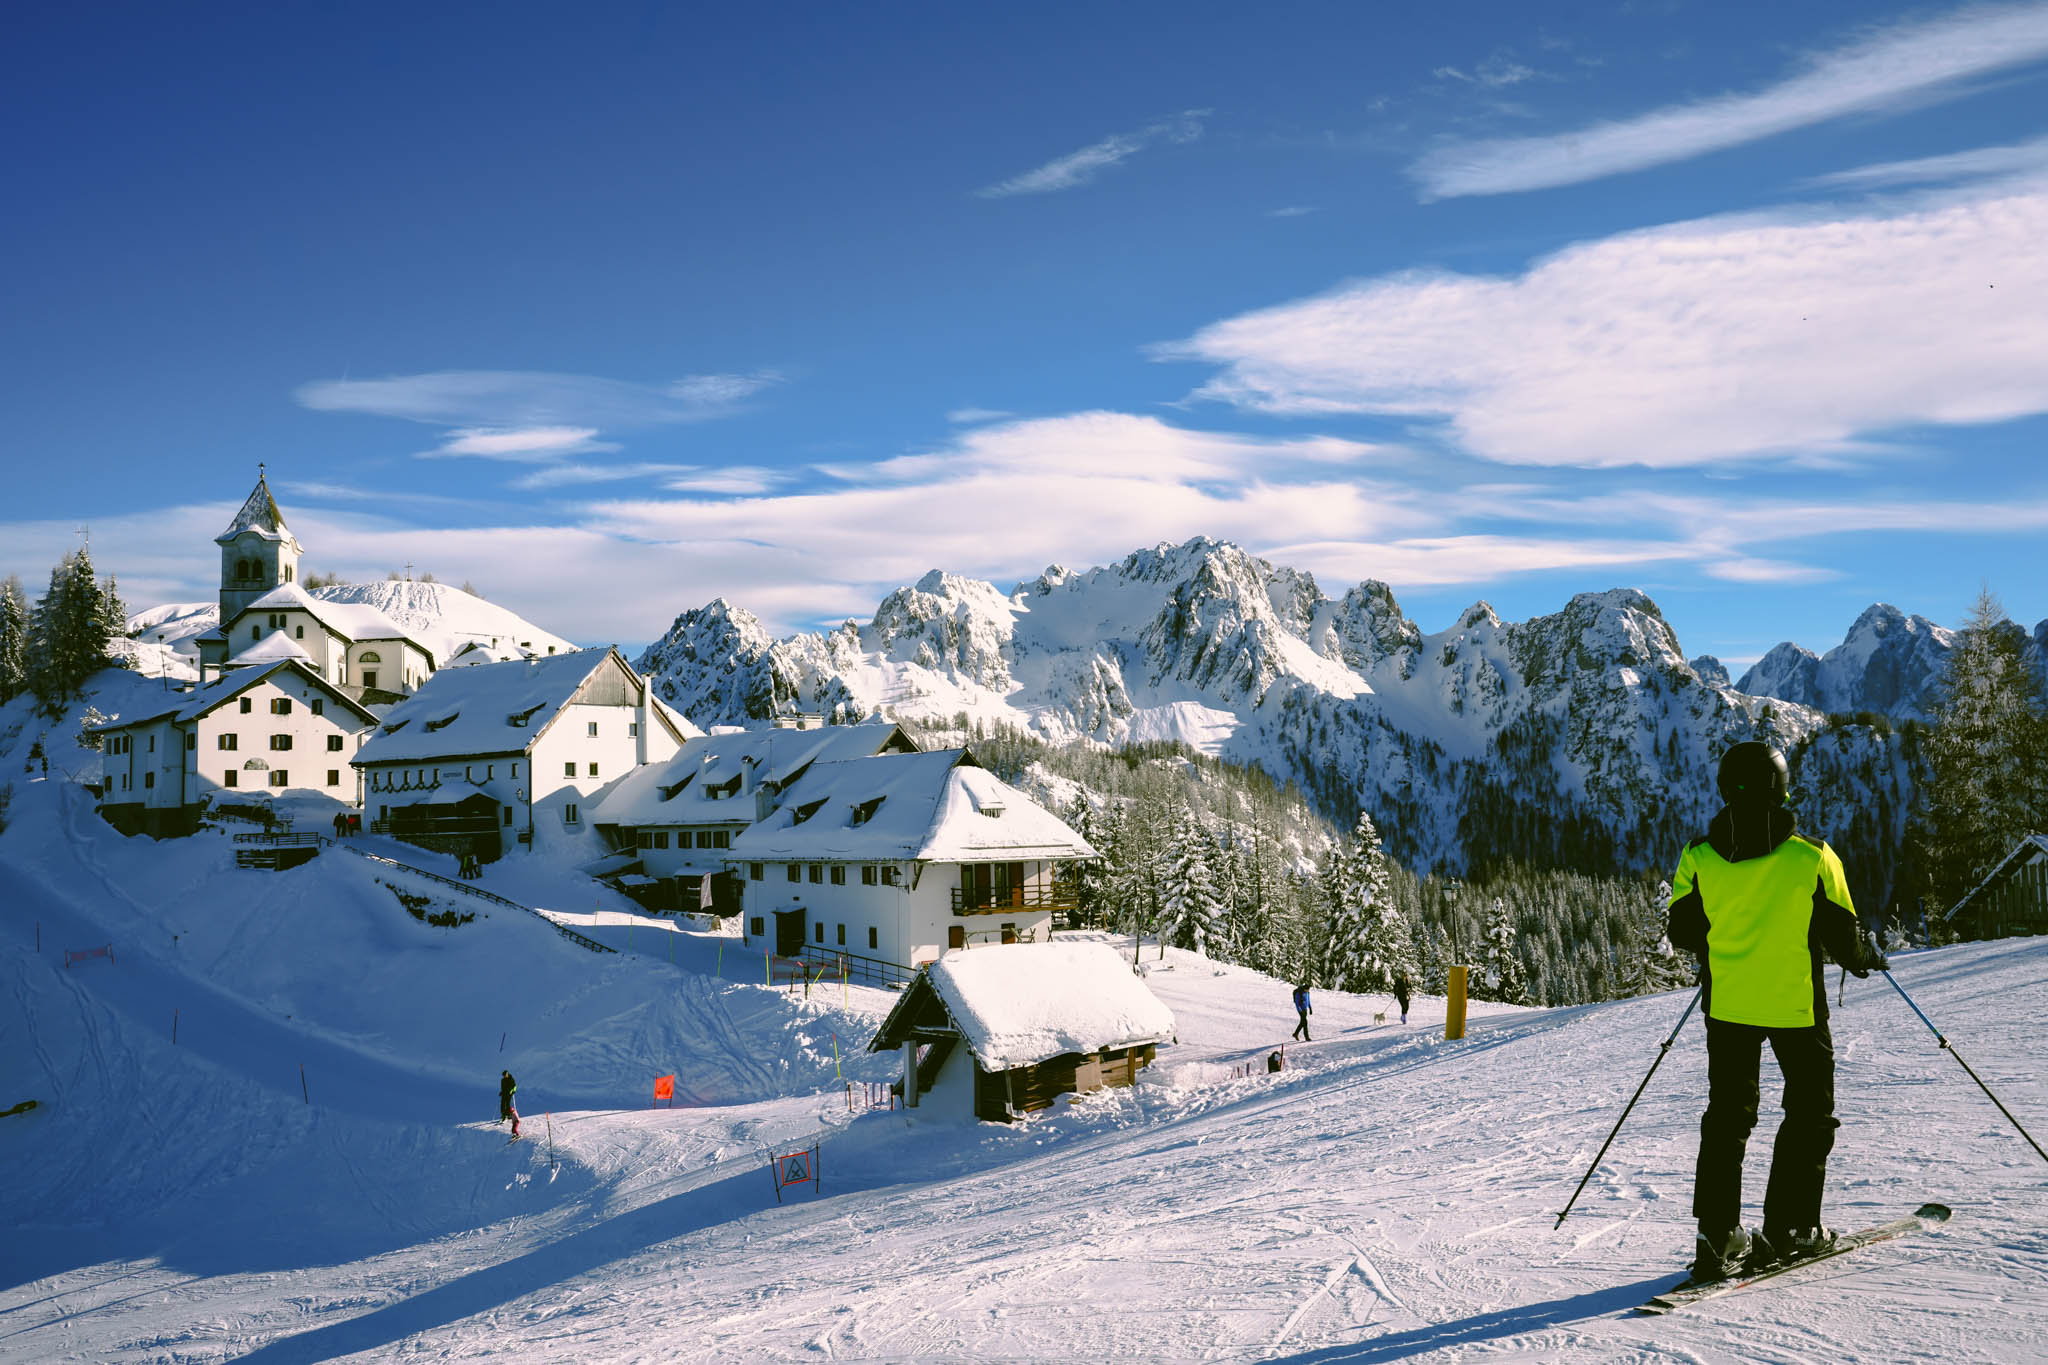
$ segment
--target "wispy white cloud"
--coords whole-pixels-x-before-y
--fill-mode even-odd
[[[446,371],[363,380],[353,379],[315,381],[301,386],[295,394],[300,404],[313,410],[366,413],[437,425],[500,430],[575,427],[610,429],[702,420],[728,415],[740,400],[780,381],[772,372],[742,375],[693,375],[664,384],[645,384],[584,375],[519,371]]]
[[[1267,216],[1273,218],[1292,218],[1310,215],[1320,211],[1316,208],[1311,206],[1290,205],[1268,211]]]
[[[1971,538],[2048,535],[2048,497],[2038,485],[1994,502],[1926,498],[1791,500],[1734,484],[1724,496],[1658,492],[1655,474],[1587,496],[1548,470],[1507,483],[1464,482],[1426,462],[1388,459],[1389,449],[1327,437],[1292,439],[1176,427],[1151,417],[1096,411],[964,431],[938,450],[838,469],[839,479],[745,483],[749,470],[685,471],[677,481],[731,475],[729,487],[597,500],[568,509],[570,524],[533,524],[522,509],[501,506],[490,524],[439,525],[427,514],[402,522],[383,506],[286,505],[311,565],[370,580],[409,560],[451,582],[467,578],[538,624],[590,643],[653,639],[676,611],[723,594],[783,627],[870,610],[883,594],[936,566],[1009,584],[1054,561],[1077,565],[1112,562],[1139,545],[1209,535],[1316,574],[1328,591],[1373,576],[1401,589],[1497,585],[1516,576],[1564,570],[1615,580],[1647,565],[1700,583],[1812,583],[1832,573],[1825,547],[1832,536],[1873,532]],[[211,541],[240,504],[225,500],[101,519],[92,526],[96,562],[119,575],[132,605],[210,599],[219,569]],[[69,521],[0,522],[0,567],[34,579],[76,539]],[[598,583],[631,585],[628,591],[592,592]]]
[[[1511,53],[1503,49],[1492,53],[1468,71],[1462,68],[1446,65],[1435,68],[1431,74],[1440,80],[1449,80],[1491,88],[1498,88],[1518,84],[1537,77],[1540,73],[1535,69],[1515,59]]]
[[[1875,188],[1919,184],[1943,184],[1999,177],[2048,173],[2048,136],[2023,143],[1976,148],[1947,154],[1876,164],[1816,177],[1807,183],[1824,188]]]
[[[423,458],[473,457],[520,463],[543,463],[571,454],[616,451],[617,444],[597,440],[598,429],[589,427],[531,427],[508,429],[478,428],[459,428],[450,432],[439,447],[418,453]]]
[[[947,415],[947,422],[958,425],[976,425],[1012,417],[1013,413],[1006,411],[974,406],[968,406],[951,410]]]
[[[755,466],[731,466],[725,468],[699,470],[664,480],[662,486],[669,491],[741,496],[765,493],[790,482],[792,475],[787,471]]]
[[[1359,412],[1443,419],[1449,437],[1467,452],[1496,461],[1562,465],[1686,465],[1793,452],[1839,461],[1870,454],[1859,442],[1908,424],[1980,424],[2048,411],[2048,314],[2031,303],[2048,292],[2048,188],[1996,185],[1887,209],[1711,219],[1627,234],[1570,247],[1506,279],[1431,271],[1382,276],[1217,323],[1154,354],[1221,367],[1198,394],[1266,412],[1301,415]]]
[[[1088,183],[1105,170],[1115,166],[1144,149],[1160,143],[1190,143],[1202,137],[1204,121],[1212,111],[1201,109],[1184,111],[1134,132],[1114,134],[1095,143],[1054,159],[1034,169],[975,191],[976,197],[995,198],[1060,191]]]
[[[537,469],[514,480],[511,486],[519,490],[538,491],[569,486],[684,475],[691,471],[693,466],[679,464],[642,462],[615,465],[555,464]]]
[[[1447,143],[1426,154],[1409,168],[1426,198],[1514,192],[1572,184],[1685,159],[1847,115],[1962,94],[1973,78],[2034,63],[2048,56],[2048,4],[1972,6],[1935,20],[1889,24],[1870,29],[1845,46],[1809,58],[1800,72],[1762,91],[1693,100],[1632,118],[1605,122],[1554,135]]]

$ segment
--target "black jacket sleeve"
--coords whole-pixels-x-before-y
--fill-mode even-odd
[[[1831,961],[1860,976],[1867,974],[1876,964],[1867,950],[1867,942],[1861,922],[1853,911],[1834,902],[1826,893],[1823,879],[1817,877],[1813,897],[1812,933]]]
[[[1691,954],[1704,963],[1707,956],[1708,922],[1704,912],[1701,896],[1696,887],[1671,904],[1667,925],[1667,936],[1674,947]]]

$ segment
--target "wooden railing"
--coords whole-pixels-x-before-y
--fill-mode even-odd
[[[885,986],[906,982],[916,976],[916,970],[901,964],[818,945],[807,944],[799,953],[806,963],[824,970],[814,979],[827,980],[840,975],[843,970],[847,980]]]
[[[1003,888],[954,888],[951,892],[953,913],[961,915],[998,914],[1019,910],[1072,911],[1077,908],[1077,898],[1071,889],[1055,885],[1026,885]]]

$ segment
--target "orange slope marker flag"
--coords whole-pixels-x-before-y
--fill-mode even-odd
[[[654,1086],[654,1099],[656,1107],[663,1100],[668,1100],[673,1108],[675,1075],[671,1074],[655,1078]]]

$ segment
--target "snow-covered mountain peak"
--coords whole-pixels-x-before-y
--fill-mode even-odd
[[[1910,615],[1887,603],[1877,603],[1862,611],[1841,643],[1821,657],[1789,641],[1774,647],[1744,675],[1739,685],[1744,692],[1784,699],[1833,713],[1878,712],[1899,719],[1927,719],[1937,703],[1942,669],[1955,634],[1922,616]]]
[[[1019,605],[987,581],[949,574],[935,569],[923,576],[914,587],[898,588],[880,603],[862,645],[893,660],[948,675],[954,680],[996,692],[1006,692],[1011,685],[1007,654]]]

